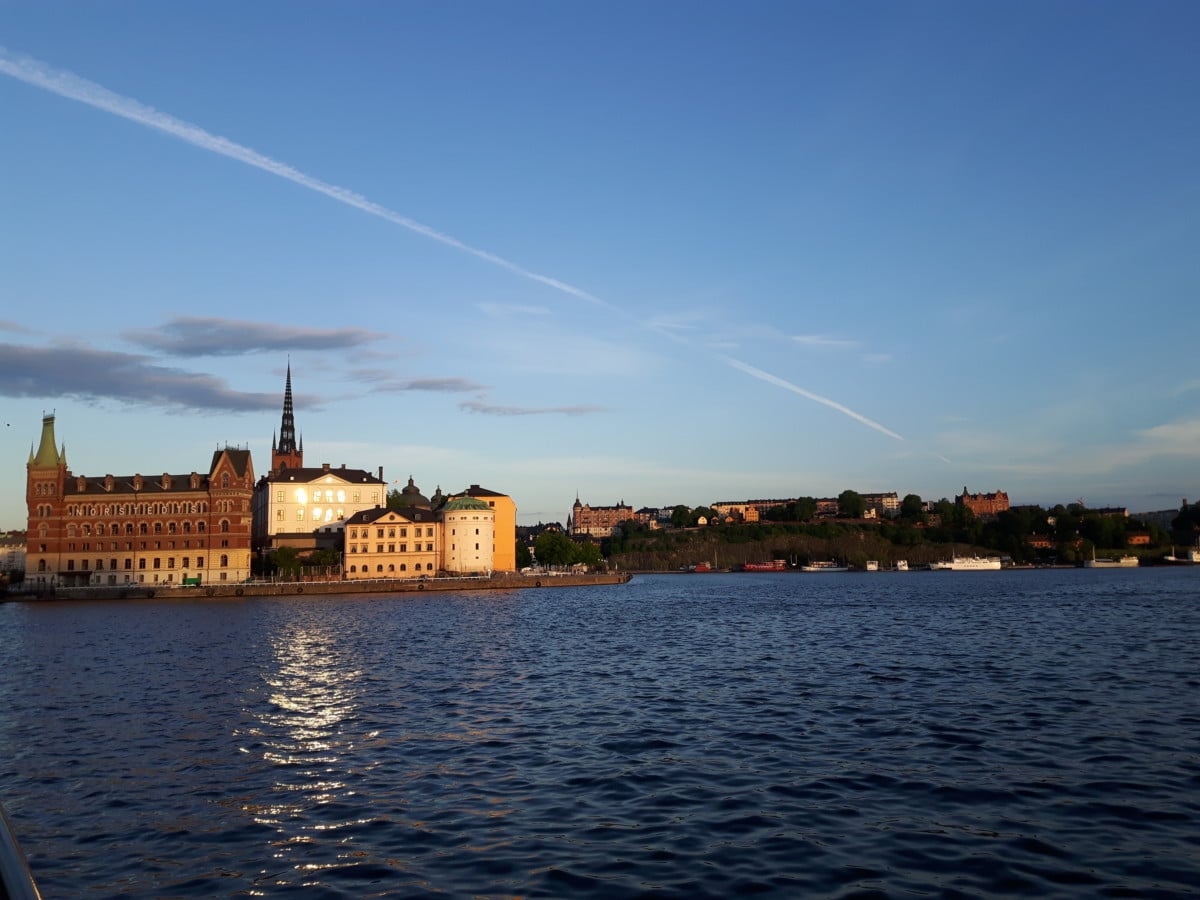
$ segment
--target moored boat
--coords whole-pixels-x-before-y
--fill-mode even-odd
[[[836,561],[815,561],[807,565],[803,565],[799,568],[801,572],[813,572],[828,573],[849,572],[848,566],[839,565]]]
[[[999,557],[962,557],[954,556],[948,561],[936,561],[930,563],[930,570],[969,571],[992,571],[1001,569],[1001,561]]]
[[[1139,563],[1138,557],[1128,555],[1117,558],[1097,557],[1084,561],[1083,566],[1086,568],[1134,568],[1138,567]]]
[[[879,571],[879,564],[877,560],[868,560],[865,565],[865,570],[869,572],[875,572]]]
[[[909,571],[909,568],[907,560],[901,559],[896,562],[895,570],[898,571],[905,572]]]
[[[777,559],[771,561],[759,563],[745,563],[741,568],[742,571],[787,571],[787,560]]]

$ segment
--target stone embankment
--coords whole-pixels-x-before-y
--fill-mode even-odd
[[[628,573],[507,573],[476,577],[443,577],[423,579],[332,580],[292,581],[259,581],[188,586],[144,585],[77,587],[61,587],[38,593],[14,591],[0,595],[0,601],[133,599],[185,599],[195,597],[255,597],[370,594],[528,589],[625,584],[632,576]]]

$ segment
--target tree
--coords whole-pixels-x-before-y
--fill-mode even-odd
[[[805,522],[810,521],[816,517],[817,511],[817,502],[815,498],[811,497],[801,497],[796,500],[793,505],[793,512],[794,520],[800,522]]]
[[[671,519],[672,525],[679,528],[687,527],[690,523],[691,510],[686,506],[682,505],[677,505],[672,509]]]
[[[838,507],[839,515],[848,518],[862,518],[865,512],[865,502],[860,494],[852,490],[844,490],[838,497]]]
[[[924,504],[920,496],[915,494],[909,493],[902,499],[900,510],[900,518],[910,521],[919,521],[923,519],[924,515]]]
[[[321,548],[311,552],[308,557],[304,562],[305,565],[332,567],[341,565],[342,555],[340,551],[335,548]]]
[[[516,543],[516,564],[519,570],[532,565],[532,554],[528,546],[524,541],[518,540]]]
[[[403,495],[399,489],[392,489],[387,491],[386,498],[386,508],[394,510],[399,509],[403,506]]]
[[[284,546],[272,550],[269,556],[270,563],[279,574],[294,575],[299,573],[300,567],[299,552],[295,547]]]
[[[538,536],[535,543],[535,555],[540,565],[568,565],[574,561],[575,549],[571,540],[561,532],[553,531],[546,531]]]

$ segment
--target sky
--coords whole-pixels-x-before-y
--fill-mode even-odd
[[[566,520],[571,504],[652,506],[890,491],[932,499],[1004,489],[1015,503],[1169,509],[1200,494],[1200,375],[1196,367],[1200,274],[1200,5],[1190,0],[956,2],[625,2],[164,3],[0,2],[0,530],[25,527],[25,466],[49,412],[75,475],[205,472],[217,447],[249,447],[257,474],[267,471],[289,363],[306,464],[383,470],[385,479],[453,493],[475,484],[514,496],[520,524]]]

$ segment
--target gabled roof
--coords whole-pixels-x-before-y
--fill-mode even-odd
[[[240,477],[246,475],[250,467],[251,455],[249,449],[238,449],[226,447],[224,450],[215,450],[209,470],[210,474],[215,470],[223,456],[228,457],[236,473]]]

